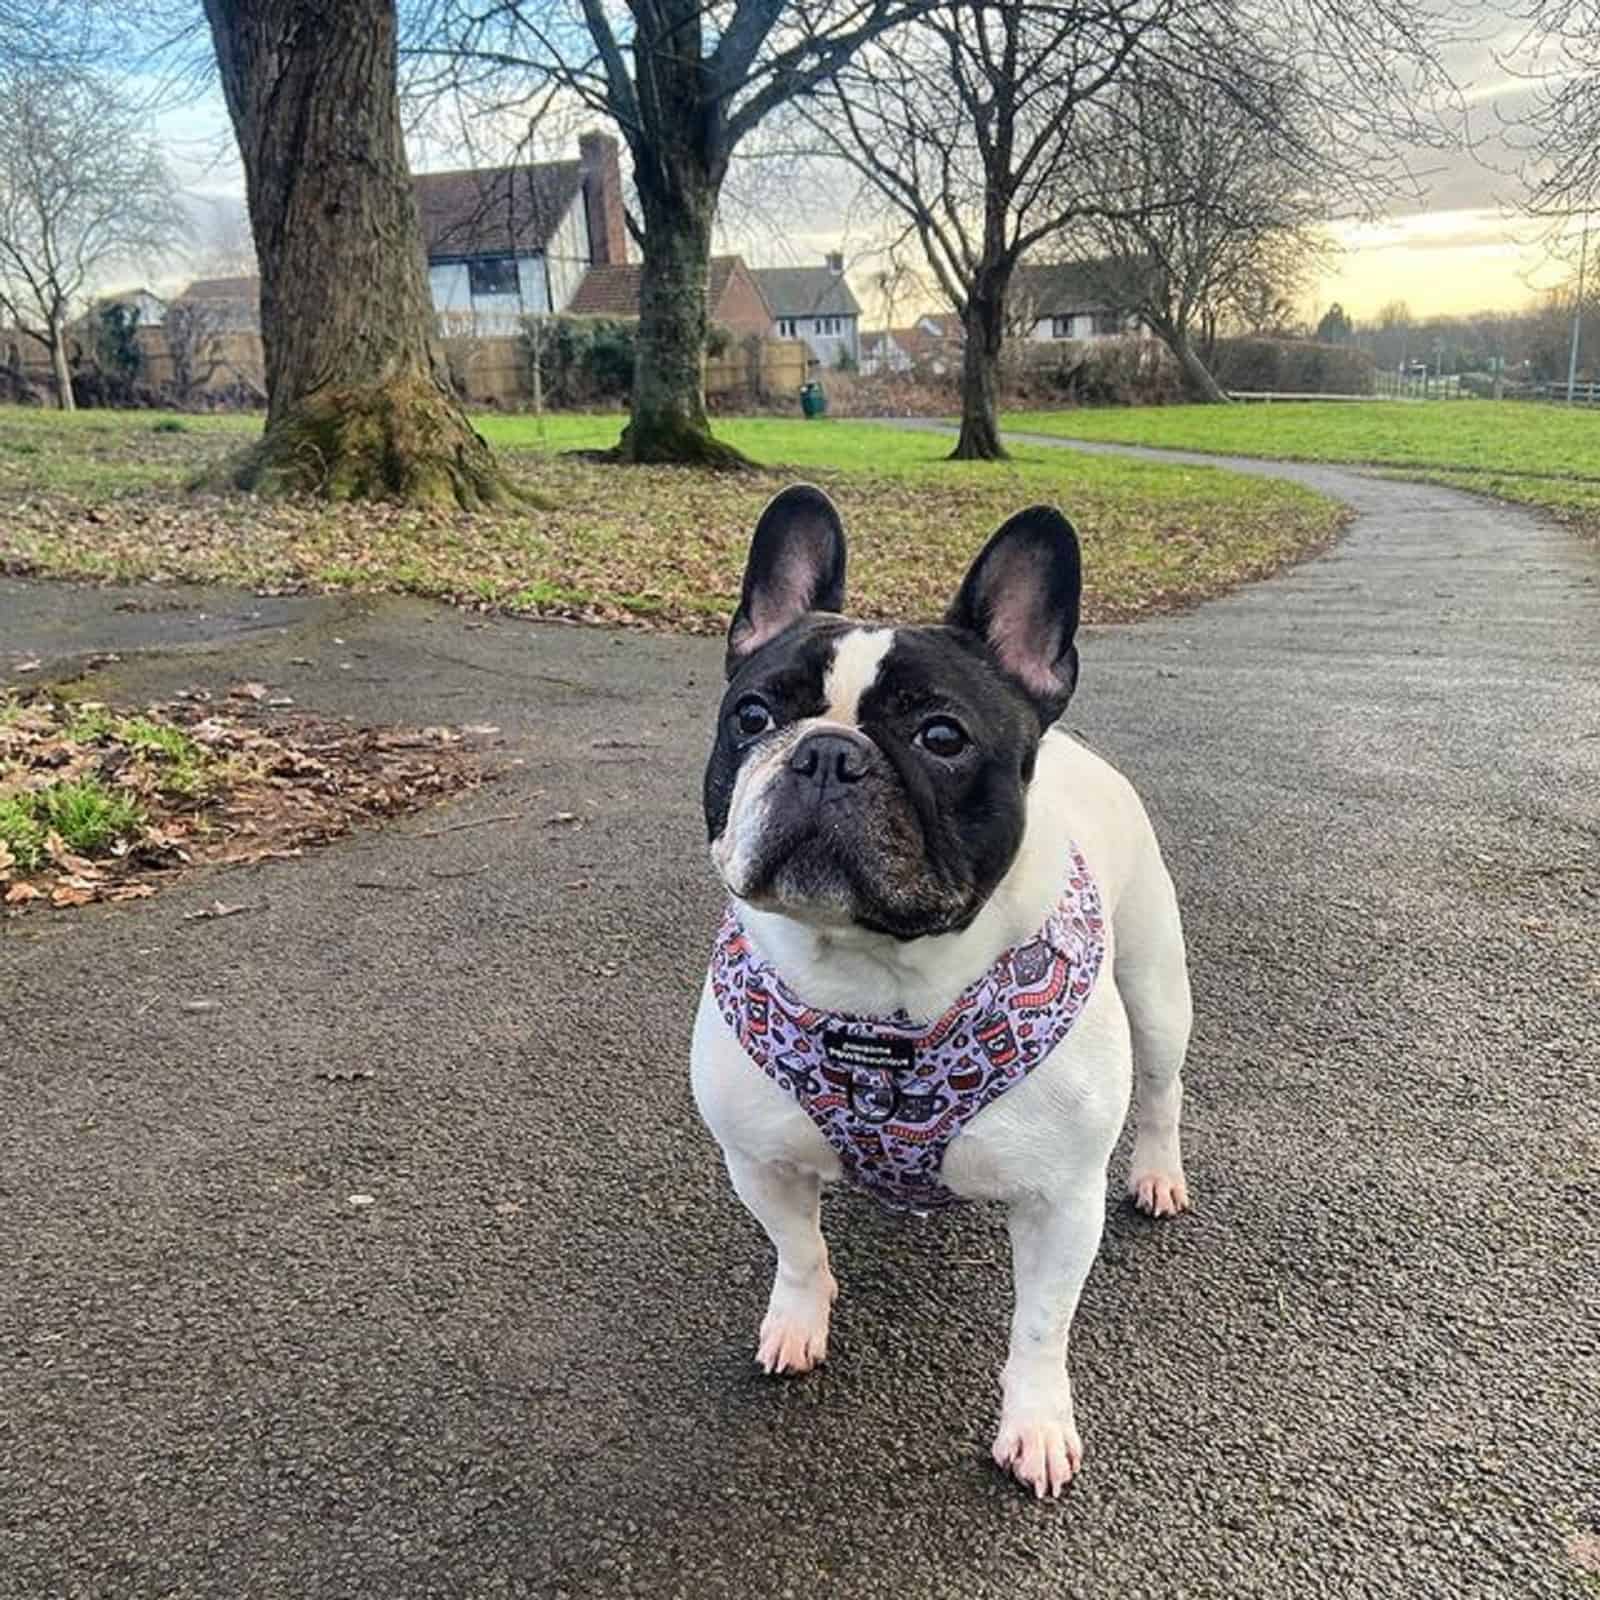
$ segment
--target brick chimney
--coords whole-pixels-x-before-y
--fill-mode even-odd
[[[627,234],[624,216],[618,140],[613,136],[592,131],[580,135],[579,142],[582,185],[588,222],[591,259],[595,265],[622,264],[627,261]]]
[[[829,252],[826,256],[827,267],[833,276],[838,277],[842,276],[844,272],[844,255],[840,252]]]

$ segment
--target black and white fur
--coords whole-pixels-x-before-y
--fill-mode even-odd
[[[1010,519],[981,551],[941,626],[863,627],[842,617],[846,545],[837,513],[821,490],[798,484],[775,497],[758,524],[728,647],[728,682],[704,785],[712,858],[755,944],[804,1002],[834,1012],[934,1019],[1003,952],[1040,929],[1060,889],[1065,841],[1076,840],[1097,879],[1108,919],[1105,974],[1063,1044],[953,1139],[941,1177],[959,1195],[1006,1204],[1017,1293],[994,1459],[1040,1496],[1059,1494],[1082,1460],[1066,1363],[1069,1323],[1102,1234],[1107,1164],[1136,1084],[1138,1126],[1128,1190],[1141,1210],[1165,1217],[1188,1207],[1178,1129],[1191,1011],[1184,942],[1173,889],[1138,795],[1108,764],[1052,725],[1074,691],[1080,578],[1077,538],[1059,511],[1037,506]],[[835,1284],[819,1222],[819,1186],[840,1176],[839,1161],[807,1114],[745,1056],[706,989],[691,1050],[696,1104],[722,1147],[735,1189],[770,1237],[779,1260],[756,1359],[770,1373],[803,1372],[824,1359]]]

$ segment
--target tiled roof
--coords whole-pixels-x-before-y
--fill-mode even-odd
[[[1012,306],[1030,306],[1035,316],[1058,315],[1079,311],[1115,309],[1114,296],[1109,290],[1128,269],[1119,269],[1116,261],[1108,258],[1098,261],[1051,264],[1022,264],[1016,269],[1010,291]]]
[[[254,275],[208,278],[193,280],[178,298],[183,301],[226,302],[247,302],[253,305],[259,301],[260,279]]]
[[[579,191],[582,179],[581,163],[575,160],[510,167],[417,174],[413,178],[428,258],[453,256],[528,255],[543,251]]]
[[[642,267],[636,263],[621,265],[602,265],[591,267],[582,280],[568,308],[574,314],[638,317]],[[708,303],[714,317],[735,270],[742,262],[737,254],[711,257],[708,285]]]
[[[861,310],[844,276],[824,267],[751,269],[775,317],[782,318],[825,315],[859,315]]]

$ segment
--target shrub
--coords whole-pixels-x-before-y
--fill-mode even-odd
[[[1304,394],[1371,394],[1375,387],[1375,366],[1371,354],[1352,348],[1308,341],[1255,338],[1218,339],[1209,366],[1224,389]]]
[[[1106,405],[1164,404],[1180,398],[1181,387],[1175,361],[1162,343],[1149,338],[1119,337],[1088,342],[1018,340],[1007,350],[1007,389],[1023,403]]]
[[[638,320],[597,316],[557,316],[525,321],[522,344],[531,379],[534,360],[538,360],[544,404],[553,410],[627,401],[631,394]]]

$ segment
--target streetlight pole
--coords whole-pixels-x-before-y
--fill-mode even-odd
[[[1573,315],[1569,354],[1569,366],[1567,384],[1567,405],[1573,405],[1580,340],[1581,322],[1585,284],[1587,245],[1589,226],[1589,214],[1586,209],[1580,249],[1580,266]]]

